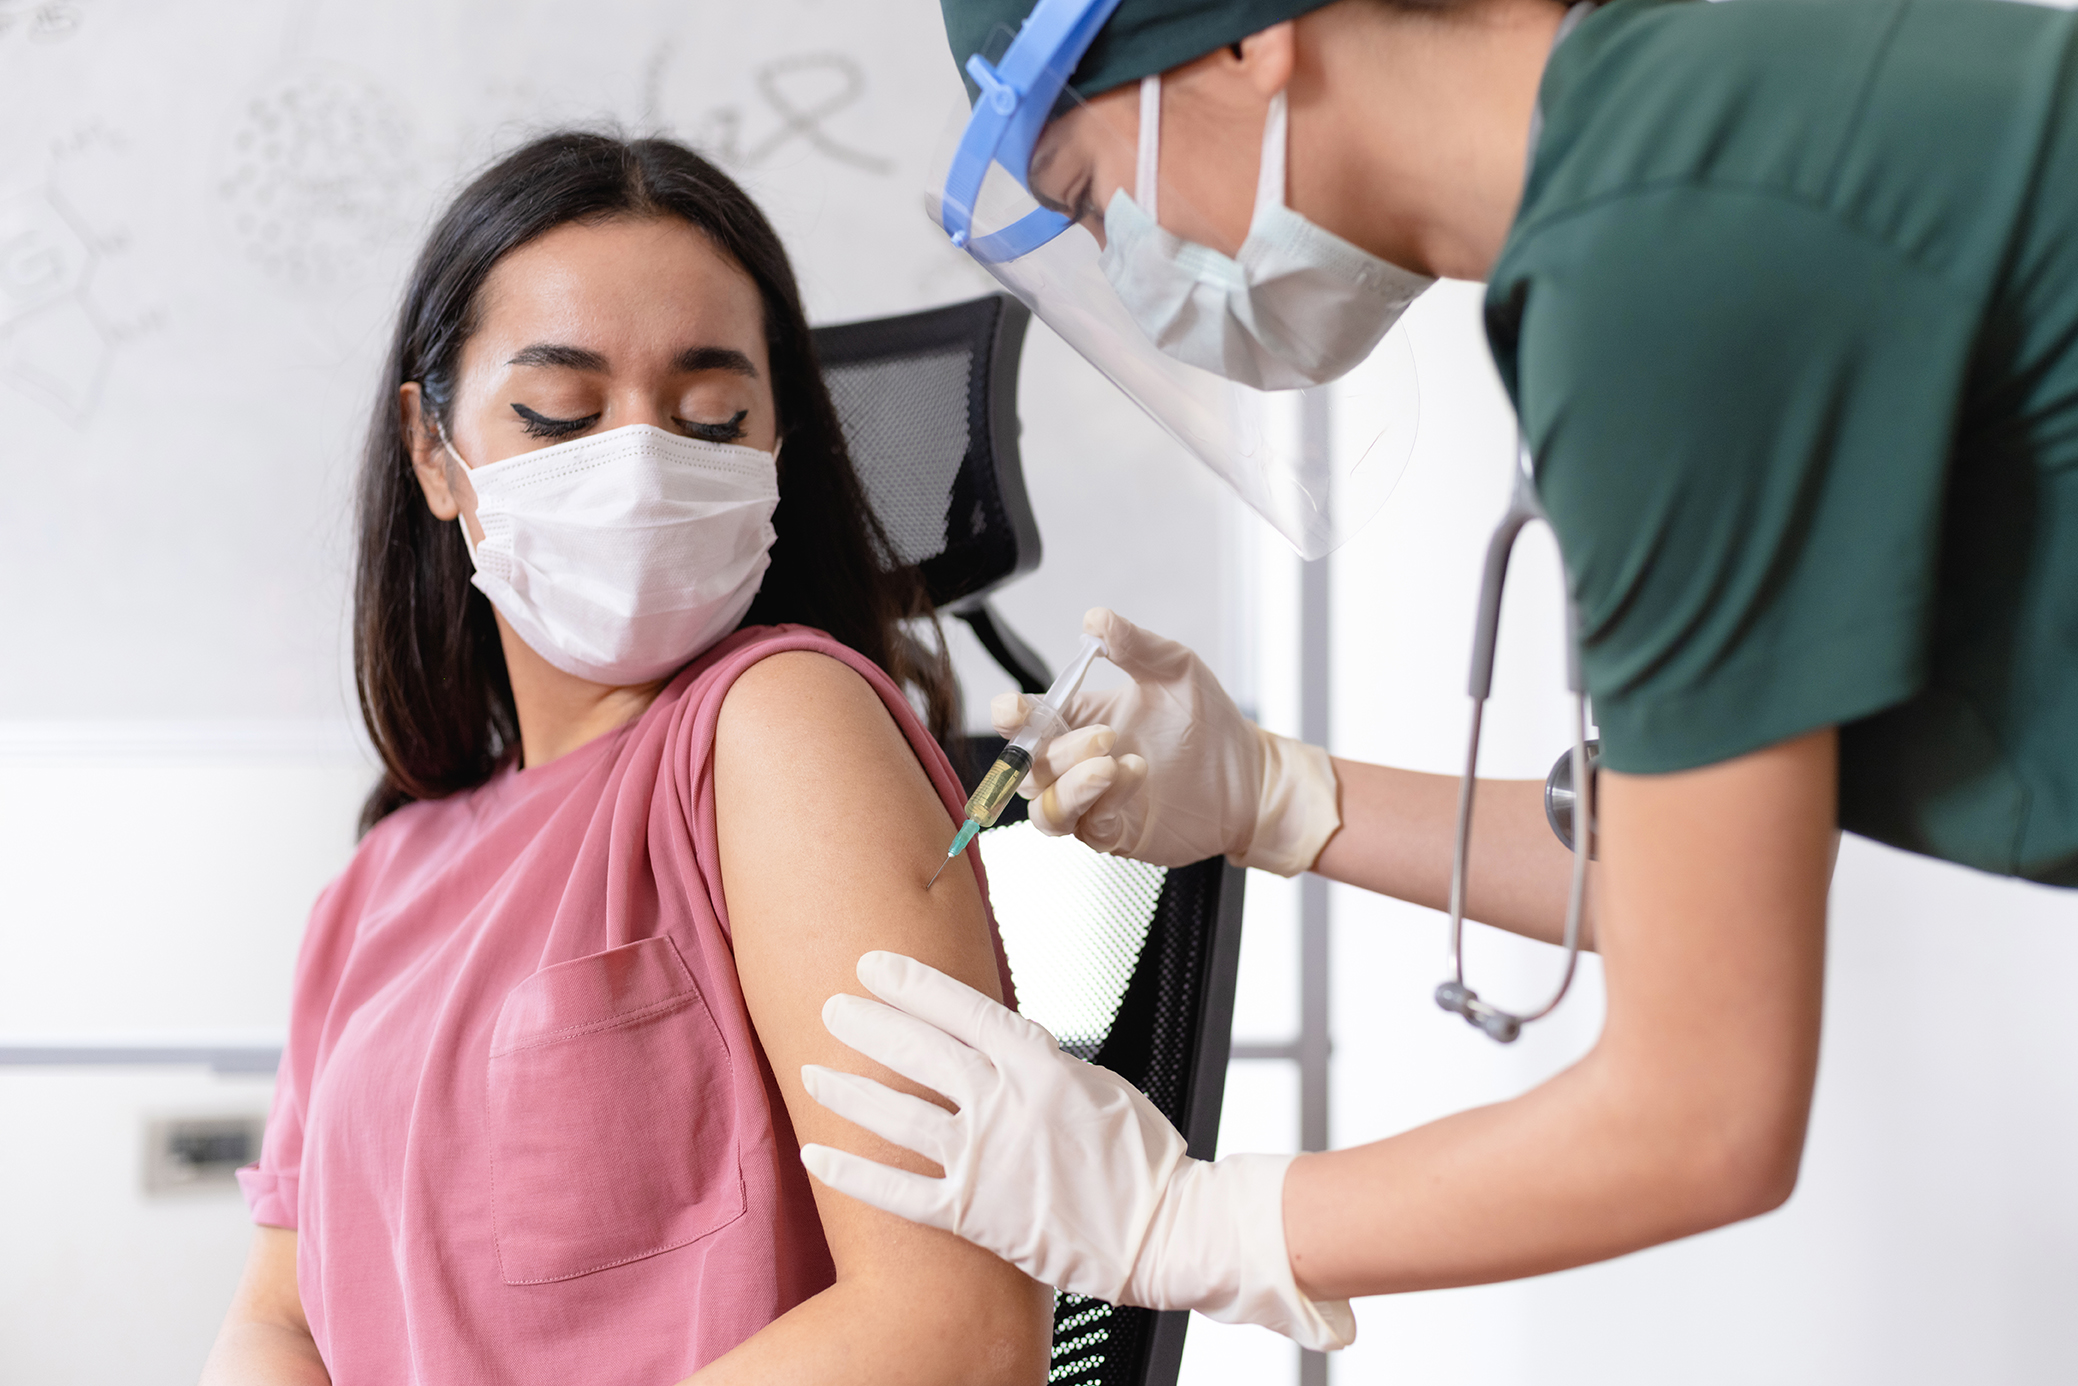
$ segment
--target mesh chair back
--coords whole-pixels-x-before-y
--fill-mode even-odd
[[[1022,1010],[1054,1029],[1066,1048],[1131,1080],[1184,1133],[1192,1156],[1213,1157],[1228,1059],[1239,944],[1244,872],[1217,858],[1170,871],[1097,854],[1071,838],[1046,839],[1022,821],[981,834],[982,851]],[[1187,1313],[1158,1313],[1061,1293],[1056,1302],[1050,1386],[1173,1386],[1180,1366]]]
[[[1042,549],[1020,470],[1015,385],[1029,311],[1008,294],[995,295],[900,317],[816,328],[813,335],[826,381],[864,488],[900,559],[920,566],[934,606],[956,613],[1039,564]]]

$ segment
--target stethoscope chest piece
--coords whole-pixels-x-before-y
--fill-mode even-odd
[[[1573,756],[1569,749],[1556,760],[1546,779],[1543,800],[1548,823],[1559,840],[1570,850],[1577,851],[1574,830],[1576,806],[1580,797],[1575,790],[1572,771]],[[1590,739],[1585,744],[1591,800],[1598,774],[1599,739]],[[1592,860],[1598,858],[1595,824],[1590,816],[1588,836],[1588,857]]]

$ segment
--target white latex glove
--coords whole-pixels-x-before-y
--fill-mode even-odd
[[[824,1007],[824,1023],[842,1043],[956,1102],[957,1114],[863,1077],[811,1064],[801,1070],[807,1092],[835,1113],[940,1165],[944,1178],[924,1177],[817,1144],[802,1147],[803,1164],[823,1184],[883,1210],[955,1233],[1003,1258],[1042,1283],[1109,1302],[1159,1309],[1191,1308],[1223,1322],[1256,1322],[1321,1351],[1348,1345],[1356,1329],[1346,1301],[1315,1303],[1297,1289],[1283,1231],[1282,1185],[1291,1156],[1238,1155],[1211,1163],[1186,1157],[1184,1139],[1140,1092],[1116,1074],[1064,1054],[1048,1031],[926,964],[889,952],[868,952],[859,960],[858,978],[887,1005],[842,993]]]
[[[1109,659],[1133,680],[1116,690],[1078,694],[1064,710],[1075,729],[1044,746],[1020,792],[1032,800],[1030,819],[1050,836],[1070,833],[1097,850],[1174,868],[1222,853],[1237,864],[1291,876],[1310,868],[1340,823],[1337,784],[1328,754],[1320,748],[1265,732],[1245,718],[1203,662],[1188,647],[1141,629],[1103,607],[1085,615],[1084,630],[1104,638]],[[1013,736],[1025,718],[1030,699],[1008,692],[991,702],[991,718],[999,734]]]

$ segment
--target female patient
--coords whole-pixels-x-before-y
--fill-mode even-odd
[[[354,657],[363,711],[387,772],[365,811],[361,849],[316,905],[297,970],[291,1028],[262,1159],[241,1174],[259,1228],[245,1277],[205,1372],[206,1383],[343,1383],[1032,1382],[1046,1376],[1050,1293],[972,1246],[810,1186],[796,1154],[803,1139],[901,1156],[804,1097],[802,1063],[872,1070],[826,1034],[819,1011],[868,948],[915,954],[1000,997],[1008,991],[974,872],[923,890],[962,799],[901,684],[946,718],[950,680],[900,630],[923,606],[914,572],[888,569],[817,368],[792,273],[769,223],[726,176],[678,145],[564,133],[528,145],[468,187],[435,229],[410,282],[371,430],[360,497]]]

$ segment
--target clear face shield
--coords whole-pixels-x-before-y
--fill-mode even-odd
[[[952,239],[1310,559],[1333,552],[1378,512],[1404,471],[1419,421],[1419,390],[1404,330],[1383,331],[1425,281],[1374,260],[1283,209],[1283,107],[1274,102],[1251,235],[1234,258],[1198,243],[1209,227],[1162,159],[1160,84],[1093,105],[1067,90],[1066,79],[1118,0],[1041,0],[1014,38],[1005,32],[968,64],[980,97],[954,114],[927,189],[927,211]],[[1305,385],[1332,378],[1336,445],[1300,437],[1298,400]],[[1287,252],[1311,235],[1323,246],[1307,257]]]

